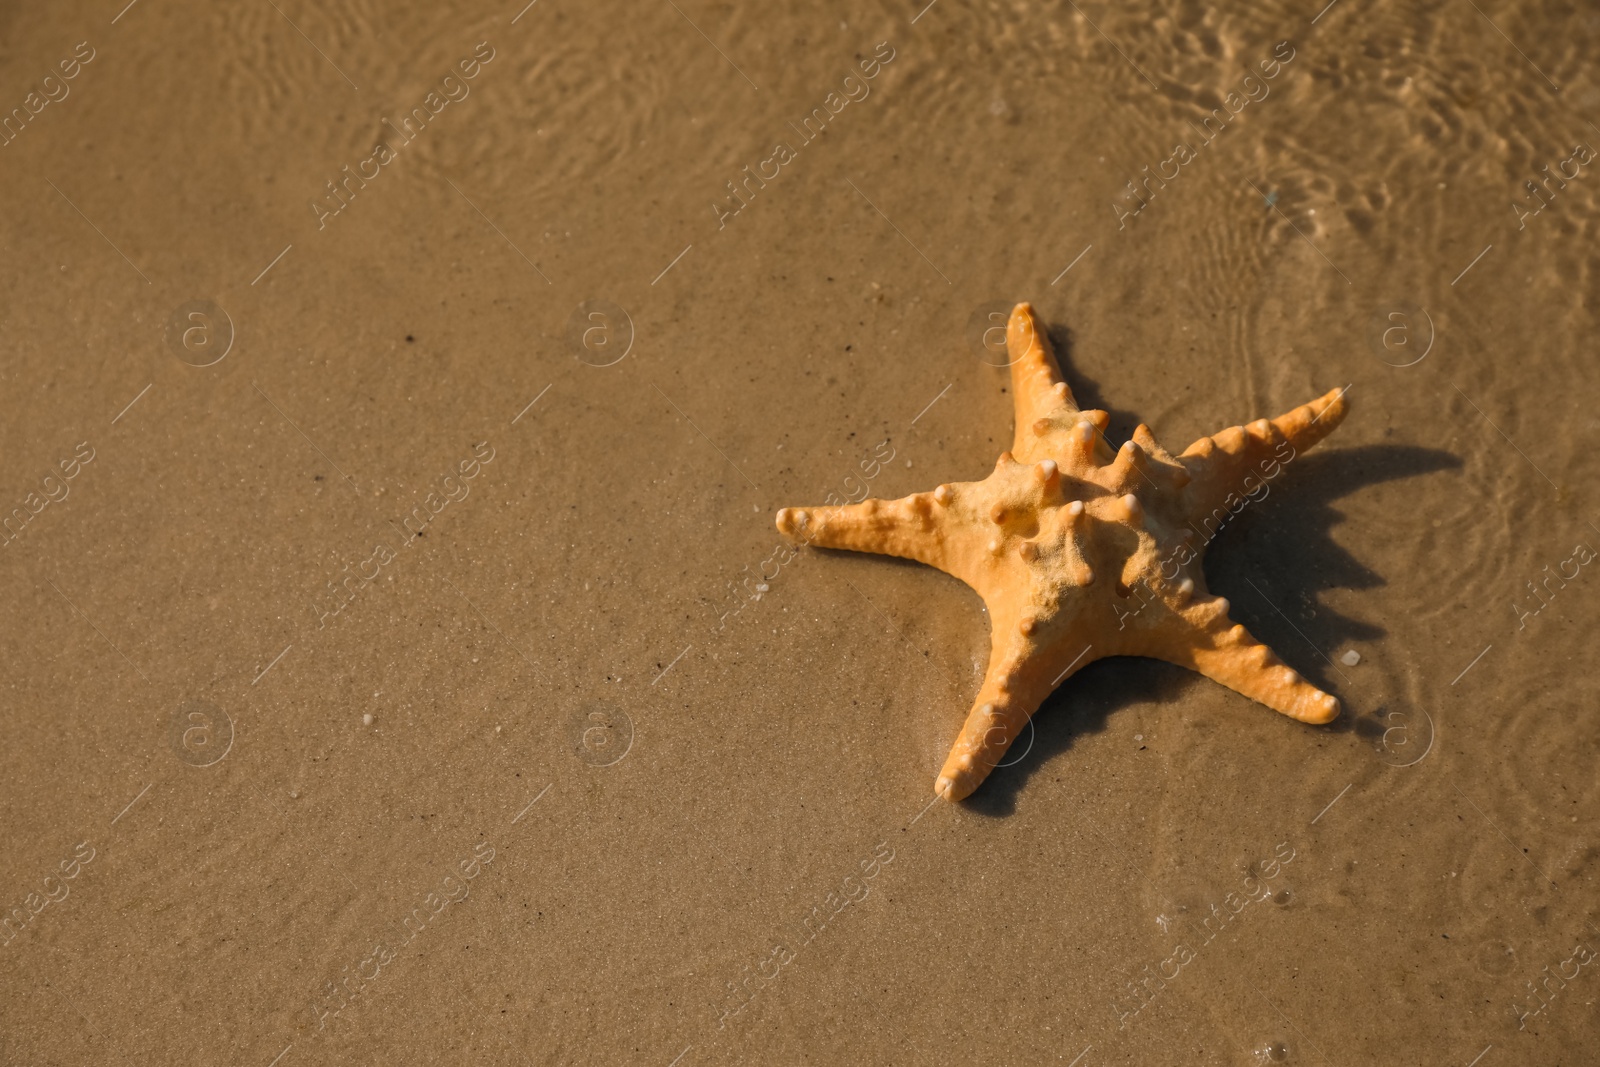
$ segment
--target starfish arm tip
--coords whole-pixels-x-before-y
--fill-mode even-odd
[[[1332,432],[1343,420],[1351,408],[1346,395],[1349,388],[1340,386],[1274,419],[1266,420],[1275,431],[1290,442],[1296,449],[1309,448]]]
[[[1330,694],[1320,691],[1317,698],[1312,700],[1310,708],[1301,716],[1301,720],[1309,724],[1322,725],[1333,721],[1338,718],[1342,711],[1342,704],[1337,698]]]
[[[1076,410],[1076,401],[1063,378],[1047,333],[1030,303],[1025,301],[1016,304],[1008,320],[1006,338],[1012,382],[1016,424],[1014,450],[1028,451],[1039,431],[1034,427],[1040,418],[1065,409]]]
[[[1274,687],[1265,695],[1267,699],[1257,696],[1255,698],[1290,718],[1311,725],[1325,725],[1337,719],[1342,711],[1342,705],[1338,698],[1317,688],[1299,675],[1295,675],[1293,681],[1281,687]]]
[[[938,499],[935,493],[922,493],[896,500],[868,499],[857,503],[780,509],[775,517],[776,528],[791,540],[807,546],[867,552],[911,558],[942,569],[946,565],[943,519],[936,504]]]
[[[809,517],[802,509],[792,508],[780,508],[775,515],[775,525],[779,532],[790,538],[797,538],[799,529],[807,522]]]

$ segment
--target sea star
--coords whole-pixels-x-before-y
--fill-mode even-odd
[[[1333,430],[1348,411],[1342,390],[1335,390],[1274,420],[1262,419],[1200,439],[1176,458],[1161,447],[1143,423],[1115,453],[1102,436],[1110,418],[1104,410],[1080,410],[1029,303],[1012,311],[1006,332],[1016,420],[1014,443],[981,482],[952,483],[894,501],[871,499],[850,506],[780,509],[775,520],[781,533],[807,544],[911,558],[938,568],[968,584],[985,600],[991,621],[991,650],[987,673],[969,715],[936,781],[935,793],[953,802],[968,797],[984,780],[1025,724],[1062,680],[1093,660],[1116,655],[1150,656],[1192,669],[1287,716],[1309,723],[1326,723],[1339,715],[1340,701],[1310,684],[1228,616],[1228,600],[1208,593],[1200,557],[1211,537],[1298,454]]]

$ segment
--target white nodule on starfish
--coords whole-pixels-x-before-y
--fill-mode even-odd
[[[1116,452],[1101,437],[1110,420],[1105,410],[1080,410],[1029,304],[1015,307],[1006,330],[1016,427],[1013,444],[983,481],[942,485],[928,496],[777,512],[778,530],[812,545],[914,558],[965,581],[983,597],[991,621],[989,670],[936,782],[935,793],[953,802],[970,795],[1000,761],[1014,738],[1056,686],[1092,660],[1115,655],[1142,655],[1181,664],[1299,721],[1324,724],[1339,715],[1339,701],[1311,685],[1229,617],[1229,601],[1208,593],[1193,530],[1220,526],[1249,487],[1334,430],[1348,411],[1342,390],[1335,390],[1276,419],[1261,419],[1202,438],[1175,457],[1141,424]],[[1100,570],[1117,580],[1096,584]],[[1005,552],[1008,538],[1017,540],[1017,552]]]

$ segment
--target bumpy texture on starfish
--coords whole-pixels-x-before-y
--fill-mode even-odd
[[[898,500],[778,511],[779,531],[803,543],[911,558],[938,568],[967,583],[984,598],[991,620],[991,654],[984,683],[936,782],[935,793],[953,802],[969,796],[988,775],[1030,717],[1066,677],[1095,659],[1123,654],[1153,657],[1189,668],[1299,721],[1324,724],[1339,715],[1339,701],[1310,684],[1228,616],[1228,600],[1208,594],[1200,560],[1206,542],[1296,456],[1336,428],[1348,409],[1339,389],[1271,421],[1263,419],[1200,439],[1176,458],[1161,447],[1145,424],[1115,454],[1103,438],[1107,412],[1079,409],[1029,304],[1015,307],[1006,328],[1016,420],[1014,444],[982,482],[953,483]]]

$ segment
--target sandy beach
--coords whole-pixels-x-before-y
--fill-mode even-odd
[[[1600,735],[1594,662],[1600,545],[1596,358],[1600,13],[1567,3],[1078,3],[652,4],[101,1],[0,10],[0,586],[9,602],[0,721],[0,1064],[539,1064],[1584,1065],[1600,1032]],[[1344,710],[1330,725],[1297,723],[1197,673],[1149,658],[1098,659],[1064,681],[968,800],[940,800],[933,785],[986,676],[990,618],[972,588],[919,562],[792,543],[775,526],[780,509],[901,496],[986,477],[1014,434],[1005,317],[1022,300],[1037,310],[1079,403],[1108,412],[1112,449],[1146,423],[1169,450],[1343,389],[1350,414],[1208,538],[1204,578],[1237,620]]]

